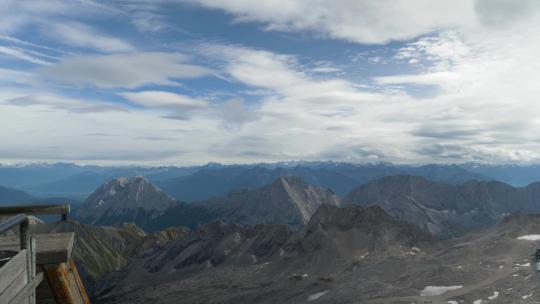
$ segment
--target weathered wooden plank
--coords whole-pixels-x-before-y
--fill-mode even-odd
[[[4,233],[4,232],[9,230],[18,225],[20,225],[23,223],[28,223],[27,216],[24,214],[20,214],[20,212],[16,213],[9,214],[14,216],[5,220],[1,222],[0,223],[0,233]]]
[[[5,290],[13,281],[17,277],[22,273],[26,271],[27,267],[27,262],[26,258],[27,252],[26,250],[22,250],[16,255],[7,263],[2,267],[0,269],[0,294],[5,291]]]
[[[83,285],[78,277],[78,272],[73,262],[63,263],[56,265],[44,265],[43,267],[48,281],[58,303],[83,304],[90,304],[90,302]]]
[[[0,250],[7,250],[18,251],[20,250],[20,246],[19,242],[20,242],[18,234],[9,234],[11,235],[6,235],[0,236]]]
[[[16,214],[39,215],[58,215],[67,216],[70,211],[70,204],[53,204],[51,205],[22,205],[4,206],[0,207],[0,215],[12,215]]]
[[[41,265],[42,264],[52,264],[67,262],[71,257],[73,248],[74,240],[74,232],[68,233],[55,233],[39,235],[33,235],[36,239],[37,255],[37,263]]]
[[[86,304],[90,304],[91,302],[84,284],[83,285],[82,279],[78,271],[76,264],[73,259],[70,259],[69,262],[70,267],[72,276],[74,281],[77,286],[79,291],[79,295],[82,301],[82,303]]]
[[[42,272],[31,279],[29,283],[24,286],[15,297],[13,297],[11,301],[5,303],[12,304],[20,303],[26,299],[35,299],[34,296],[35,290],[36,288],[40,283],[43,279],[43,275]],[[0,302],[0,303],[4,303],[5,302]]]
[[[16,276],[15,278],[5,290],[1,293],[0,294],[0,303],[10,303],[13,298],[27,285],[28,281],[26,268],[23,268],[23,271]]]
[[[75,223],[68,221],[57,221],[59,222],[43,223],[35,223],[30,225],[30,234],[43,234],[54,233],[75,232]]]
[[[37,264],[43,264],[67,262],[69,258],[71,258],[74,240],[74,232],[69,232],[65,233],[35,234],[31,236],[36,239],[36,260]],[[0,237],[0,250],[18,250],[19,245],[18,236],[11,235],[9,236]]]

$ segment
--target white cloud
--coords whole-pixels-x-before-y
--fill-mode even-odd
[[[540,67],[538,63],[536,50],[540,50],[540,40],[533,29],[540,25],[539,19],[531,16],[538,16],[538,11],[533,9],[515,20],[506,20],[505,25],[459,32],[451,31],[419,39],[399,51],[397,56],[404,59],[415,58],[422,62],[423,69],[419,73],[376,78],[378,84],[436,85],[439,89],[437,94],[431,98],[424,100],[425,109],[418,110],[417,120],[418,126],[410,140],[418,140],[418,152],[430,160],[442,160],[453,161],[461,159],[467,160],[497,162],[534,162],[540,160],[538,136],[534,135],[540,131],[540,122],[537,118],[540,113],[540,106],[537,101],[537,84],[540,78],[536,72]]]
[[[57,110],[75,113],[90,113],[110,111],[125,111],[128,109],[124,106],[107,102],[91,100],[82,100],[44,92],[35,93],[27,95],[23,93],[19,92],[8,98],[0,99],[0,104],[22,107],[35,107],[50,110]]]
[[[92,1],[70,0],[66,1],[56,0],[3,0],[0,4],[0,38],[15,43],[51,50],[53,49],[19,39],[15,36],[28,30],[35,34],[35,29],[39,29],[41,43],[53,43],[65,46],[99,51],[104,53],[134,51],[135,47],[125,40],[109,35],[98,30],[89,24],[96,24],[96,20],[102,20],[114,16],[128,17],[119,10]]]
[[[458,79],[459,75],[455,73],[448,71],[443,71],[439,72],[434,72],[419,74],[414,74],[400,75],[388,76],[376,77],[375,80],[378,84],[384,85],[397,84],[411,84],[434,85],[438,85],[442,83],[453,81]]]
[[[370,98],[375,95],[356,89],[356,84],[340,78],[329,78],[317,79],[310,76],[298,65],[294,56],[278,54],[262,50],[256,50],[243,47],[220,45],[207,45],[202,51],[208,55],[214,58],[222,58],[226,63],[224,71],[233,79],[250,86],[273,90],[275,98],[289,98],[297,103],[307,102],[318,103],[320,107],[326,105],[334,107],[341,102],[356,103]]]
[[[540,49],[540,41],[532,30],[519,30],[513,26],[505,30],[493,29],[470,32],[449,31],[420,39],[409,44],[408,54],[404,56],[404,48],[398,51],[399,60],[420,59],[423,67],[419,73],[374,78],[375,82],[384,89],[398,84],[405,86],[398,90],[367,91],[363,85],[335,77],[315,78],[299,65],[295,57],[241,47],[227,46],[207,46],[206,52],[225,61],[224,70],[230,79],[266,91],[256,108],[251,109],[259,119],[248,122],[249,126],[241,130],[242,136],[263,138],[266,144],[252,145],[246,157],[274,157],[279,159],[342,159],[362,161],[374,160],[420,162],[484,161],[489,162],[540,161],[538,134],[540,130],[540,105],[536,102],[538,77],[536,72],[539,68],[534,50]],[[416,98],[406,93],[409,85],[427,85],[440,88],[430,97]],[[240,155],[239,147],[246,147],[249,142],[240,145],[236,139],[234,145],[221,147],[220,152]],[[272,146],[278,154],[267,151]]]
[[[0,2],[0,33],[5,34],[11,34],[18,33],[26,27],[33,25],[41,25],[58,22],[60,20],[65,20],[70,18],[77,19],[89,19],[101,17],[110,17],[111,13],[116,13],[106,9],[92,1],[62,0],[4,0]]]
[[[197,99],[187,96],[169,92],[157,91],[143,91],[141,92],[126,92],[119,94],[128,100],[134,103],[148,107],[152,108],[153,107],[176,108],[184,109],[197,108],[203,108],[208,106],[208,102],[204,100]]]
[[[387,115],[398,115],[393,108],[398,104],[395,97],[364,91],[356,84],[346,80],[332,77],[319,79],[309,75],[296,61],[295,57],[235,46],[207,45],[203,52],[214,59],[221,58],[224,62],[224,70],[230,79],[252,87],[265,89],[268,93],[261,96],[262,100],[255,106],[249,109],[252,119],[245,122],[246,126],[236,130],[239,138],[223,146],[212,146],[224,156],[257,160],[266,157],[271,157],[275,160],[300,159],[321,159],[337,153],[326,151],[335,146],[349,146],[348,151],[356,151],[350,159],[371,161],[373,156],[367,153],[360,153],[356,147],[359,141],[366,145],[364,151],[377,150],[401,144],[406,137],[398,135],[406,131],[399,124],[385,121]],[[397,159],[396,155],[389,151],[387,158]],[[338,122],[342,128],[337,133],[335,126]],[[394,133],[399,139],[388,137],[389,133]],[[252,138],[260,138],[256,145],[252,142]],[[408,99],[402,99],[400,103],[405,103]]]
[[[27,41],[19,39],[18,38],[7,35],[0,35],[0,40],[4,40],[4,41],[18,45],[20,45],[30,47],[36,49],[40,49],[54,52],[55,53],[65,53],[64,51],[54,48],[37,44]]]
[[[113,37],[103,33],[101,33],[89,26],[78,22],[60,22],[58,23],[45,23],[42,29],[43,33],[56,42],[60,44],[77,47],[93,49],[103,52],[109,53],[112,52],[127,52],[136,50],[131,44],[121,39]]]
[[[3,84],[24,84],[29,82],[32,80],[33,76],[32,74],[24,71],[15,70],[7,69],[0,68],[0,83]]]
[[[221,133],[212,120],[180,121],[160,118],[151,112],[135,110],[128,111],[72,112],[43,105],[36,104],[23,107],[5,103],[1,104],[0,119],[3,125],[10,125],[10,132],[0,132],[0,140],[5,143],[0,149],[0,158],[3,162],[62,161],[76,161],[82,163],[113,164],[130,164],[134,163],[159,164],[175,163],[182,164],[193,164],[200,163],[201,159],[213,159],[205,149],[213,144],[231,139],[229,135]],[[149,139],[157,137],[170,138],[159,142],[159,145],[147,143]]]
[[[259,119],[258,113],[254,111],[247,108],[242,100],[237,99],[233,99],[225,102],[217,106],[217,116],[222,119],[223,123],[226,128],[239,129],[245,124]]]
[[[441,1],[419,0],[415,1],[403,0],[381,0],[377,1],[363,0],[301,0],[297,1],[279,0],[258,1],[242,0],[195,0],[194,2],[209,8],[221,9],[234,15],[239,22],[259,22],[265,25],[266,30],[289,31],[309,31],[327,36],[331,38],[363,43],[385,43],[392,40],[406,40],[438,30],[454,27],[468,27],[476,24],[474,1],[467,0],[447,1]]]
[[[194,51],[194,56],[203,56],[217,69],[196,65],[184,54],[161,52],[136,52],[131,45],[101,40],[89,45],[90,35],[114,38],[87,28],[89,36],[76,36],[68,44],[104,52],[123,52],[122,54],[64,56],[56,63],[31,71],[0,69],[0,121],[14,128],[15,132],[0,132],[0,140],[5,144],[0,151],[0,159],[85,160],[92,162],[131,162],[191,164],[209,161],[234,162],[330,159],[356,161],[434,162],[477,161],[500,162],[538,162],[540,158],[540,105],[537,101],[540,64],[537,59],[540,48],[540,38],[535,31],[540,25],[540,5],[528,0],[517,2],[504,0],[443,2],[425,1],[281,1],[201,0],[203,6],[222,9],[235,15],[239,22],[261,22],[267,30],[308,31],[331,38],[361,43],[384,43],[391,40],[411,40],[389,57],[390,48],[355,54],[347,53],[353,59],[361,58],[388,73],[361,83],[352,78],[359,60],[349,66],[341,65],[343,72],[329,62],[309,62],[300,54],[280,54],[265,50],[236,45],[206,44]],[[200,98],[164,91],[151,85],[180,86],[183,79],[215,75],[241,88],[228,96],[219,92],[196,92]],[[43,89],[53,87],[62,90],[64,85],[76,90],[97,90],[120,95],[135,106],[69,97]],[[138,25],[140,30],[159,31],[159,12],[152,9],[148,20]],[[49,60],[33,53],[15,54],[10,47],[11,56],[32,56],[28,60]],[[43,1],[40,14],[55,14]],[[405,74],[392,73],[392,65],[396,63]],[[18,46],[38,47],[3,39]],[[10,92],[9,85],[18,87],[20,91]],[[64,53],[43,49],[60,57]],[[88,133],[113,135],[84,136]],[[0,17],[0,32],[3,28],[4,20]],[[15,21],[11,28],[22,27]],[[147,143],[159,139],[159,145]],[[401,69],[409,63],[411,69]]]
[[[10,47],[0,46],[0,55],[4,55],[12,57],[21,60],[41,65],[45,65],[49,64],[49,62],[34,56],[28,52],[21,49]]]
[[[166,30],[171,26],[167,22],[163,20],[163,18],[160,14],[151,12],[143,11],[137,11],[132,14],[132,23],[140,30],[144,32],[156,32]]]
[[[63,58],[59,63],[45,67],[40,72],[45,79],[64,84],[82,86],[93,86],[103,88],[134,88],[148,84],[171,85],[179,85],[176,79],[189,78],[195,78],[213,74],[212,70],[200,66],[184,63],[187,59],[185,55],[177,53],[143,52],[96,56],[91,55],[67,57]]]

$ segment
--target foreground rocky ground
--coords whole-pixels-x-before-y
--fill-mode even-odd
[[[459,238],[439,241],[412,225],[394,219],[376,207],[366,209],[358,207],[337,208],[328,206],[318,211],[303,231],[292,232],[284,226],[270,225],[249,228],[222,223],[208,225],[187,235],[177,236],[164,245],[147,247],[131,259],[127,266],[100,279],[102,288],[96,293],[96,303],[446,303],[537,303],[540,299],[540,281],[529,265],[530,257],[536,247],[536,242],[517,239],[522,235],[540,234],[540,215],[512,215],[495,227],[471,233]]]

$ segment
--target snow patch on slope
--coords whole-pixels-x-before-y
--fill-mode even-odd
[[[488,297],[489,300],[493,300],[497,298],[499,296],[499,292],[498,291],[494,291],[493,295]]]
[[[308,301],[313,301],[318,299],[330,291],[328,290],[327,290],[313,294],[308,297]]]
[[[540,235],[536,234],[534,235],[524,235],[517,238],[519,240],[524,240],[535,241],[540,240]]]
[[[449,291],[456,290],[464,287],[462,285],[458,285],[456,286],[426,286],[421,292],[420,296],[436,296],[441,295]]]

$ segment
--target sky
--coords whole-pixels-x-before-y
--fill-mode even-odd
[[[535,0],[463,0],[443,1],[421,0],[113,0],[1,0],[0,11],[0,163],[61,162],[101,164],[194,165],[210,162],[241,163],[329,160],[351,162],[435,163],[538,163],[540,159],[540,35],[540,2]]]

